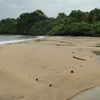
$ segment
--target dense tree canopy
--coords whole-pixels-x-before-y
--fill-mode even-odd
[[[86,13],[79,10],[73,10],[70,14],[69,16],[73,19],[73,21],[79,22],[87,20],[86,19],[87,14]]]
[[[17,21],[15,19],[11,19],[7,18],[8,19],[4,19],[0,21],[0,34],[13,34],[11,33],[16,34],[16,29]]]
[[[38,22],[47,20],[48,19],[44,13],[42,11],[38,10],[37,11],[30,13],[25,13],[20,15],[18,19],[17,17],[17,33],[26,35],[30,35],[30,29],[33,25],[33,24]]]
[[[47,17],[41,10],[37,10],[33,12],[29,13],[24,13],[20,15],[17,19],[13,19],[9,18],[0,20],[0,34],[13,34],[30,35],[53,35],[51,36],[57,35],[61,36],[65,35],[80,36],[100,36],[100,9],[95,8],[89,12],[85,12],[78,10],[74,10],[68,15],[67,15],[64,13],[59,13],[57,17],[55,18],[52,17],[52,18]]]

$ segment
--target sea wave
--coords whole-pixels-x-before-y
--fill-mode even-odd
[[[0,41],[0,44],[10,44],[23,42],[28,41],[34,40],[32,41],[40,40],[46,38],[45,36],[38,36],[34,38],[30,38],[26,39],[28,38],[17,40],[19,39],[14,40],[2,41]]]

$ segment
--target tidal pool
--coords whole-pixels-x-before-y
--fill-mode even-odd
[[[97,87],[93,88],[81,93],[78,95],[72,98],[71,100],[100,100],[100,87]]]

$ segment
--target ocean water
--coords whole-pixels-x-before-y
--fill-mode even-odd
[[[16,43],[21,42],[32,40],[35,40],[45,38],[44,36],[29,36],[15,35],[0,35],[0,44]]]
[[[100,87],[96,87],[91,89],[90,89],[84,92],[83,92],[80,94],[72,98],[71,100],[100,100]]]

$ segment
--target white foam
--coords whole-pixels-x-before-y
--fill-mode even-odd
[[[28,39],[30,38],[26,39],[14,40],[4,41],[0,41],[0,44],[9,44],[18,43],[28,41],[34,40],[32,41],[40,40],[47,37],[43,36],[37,36],[36,38],[32,38]]]

